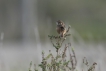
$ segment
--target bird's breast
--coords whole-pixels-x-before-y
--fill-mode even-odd
[[[61,32],[61,30],[58,26],[56,29],[58,34],[62,33]]]

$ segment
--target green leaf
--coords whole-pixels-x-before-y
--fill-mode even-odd
[[[44,59],[46,60],[50,58],[51,54],[50,54]]]
[[[74,47],[70,48],[73,50],[71,51],[74,51]]]

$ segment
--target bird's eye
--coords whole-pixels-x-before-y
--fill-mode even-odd
[[[63,25],[63,23],[60,24]]]

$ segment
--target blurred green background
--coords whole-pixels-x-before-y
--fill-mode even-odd
[[[106,27],[105,29],[106,23],[106,1],[104,0],[7,0],[0,0],[0,33],[4,32],[4,40],[27,40],[35,38],[36,39],[35,35],[36,36],[40,36],[41,41],[42,39],[45,40],[48,34],[57,34],[55,30],[56,26],[55,22],[60,19],[61,20],[63,20],[67,26],[70,25],[71,25],[72,28],[77,31],[82,38],[87,41],[89,41],[89,39],[91,39],[95,41],[105,41],[106,39]],[[39,33],[34,33],[36,32],[34,31],[38,32]],[[35,28],[35,31],[34,30]]]
[[[61,20],[65,22],[67,28],[69,24],[70,26],[71,24],[70,34],[71,32],[72,36],[68,37],[66,42],[64,42],[63,46],[64,48],[64,44],[69,43],[71,42],[71,46],[75,48],[76,57],[78,58],[78,66],[77,64],[78,71],[82,71],[81,66],[82,61],[83,57],[87,57],[88,61],[90,61],[90,64],[94,63],[92,62],[97,62],[97,66],[95,71],[106,71],[106,44],[106,0],[0,0],[0,71],[27,71],[29,67],[30,61],[32,61],[37,64],[41,63],[42,59],[41,52],[45,51],[46,54],[49,53],[49,50],[52,50],[53,54],[56,55],[56,51],[53,47],[48,37],[48,35],[58,35],[56,31],[56,21],[60,19]]]

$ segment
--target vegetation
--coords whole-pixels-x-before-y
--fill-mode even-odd
[[[64,37],[56,36],[49,36],[51,35],[48,36],[50,39],[53,46],[56,50],[57,55],[56,56],[52,54],[51,50],[49,50],[49,53],[46,57],[45,54],[46,53],[42,52],[42,62],[38,65],[42,70],[43,71],[79,71],[76,69],[77,63],[77,58],[75,52],[73,47],[72,49],[71,44],[72,43],[65,44],[64,49],[62,52],[61,49],[63,43],[66,39],[67,37],[71,35],[72,34],[68,34],[68,32],[70,28],[70,26],[67,30],[67,31]],[[82,63],[88,67],[87,71],[94,71],[95,67],[96,64],[97,66],[97,63],[95,62],[91,65],[93,66],[89,66],[88,62],[85,56],[83,59],[83,62]],[[29,71],[33,71],[31,69],[32,65],[32,61],[31,60]],[[66,52],[69,52],[69,56],[70,58],[68,61]],[[36,65],[34,63],[34,68],[35,66],[34,70],[37,71],[39,70],[36,69]],[[70,47],[71,47],[71,51],[70,52]],[[83,71],[83,69],[81,70]]]

